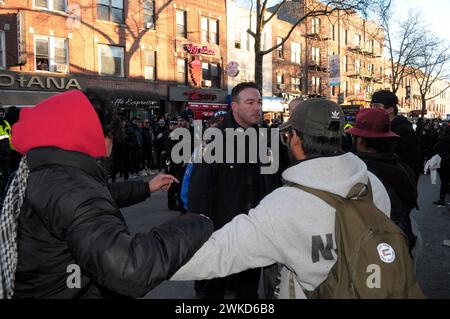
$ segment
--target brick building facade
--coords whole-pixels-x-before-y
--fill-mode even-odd
[[[226,60],[226,7],[221,1],[203,0],[192,1],[150,0],[130,1],[120,0],[93,0],[83,3],[78,0],[6,0],[0,6],[0,41],[4,40],[3,49],[6,53],[5,61],[0,60],[0,90],[3,104],[32,105],[51,95],[64,90],[78,88],[97,88],[107,95],[118,108],[152,110],[157,113],[175,113],[185,108],[190,98],[207,97],[208,102],[226,102],[226,91],[219,89],[227,84],[221,78],[221,69]],[[183,99],[174,100],[170,93],[177,90],[191,91],[190,95],[181,94]],[[190,62],[196,59],[200,61],[195,82]],[[184,35],[176,32],[181,30],[178,11],[184,14]],[[184,69],[179,68],[181,58],[185,60]],[[213,83],[207,79],[215,77],[220,79]],[[211,70],[211,64],[216,64],[217,70]],[[179,80],[183,71],[185,82]],[[214,32],[217,40],[212,40]]]

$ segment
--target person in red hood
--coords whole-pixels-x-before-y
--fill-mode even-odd
[[[124,296],[141,297],[164,280],[171,277],[194,253],[212,233],[212,223],[208,218],[194,214],[183,216],[144,233],[131,235],[119,209],[145,200],[154,191],[168,189],[173,182],[178,182],[173,176],[160,174],[147,183],[140,181],[129,181],[107,185],[106,173],[96,160],[110,155],[113,138],[117,138],[121,131],[121,124],[112,106],[93,92],[82,92],[77,90],[63,93],[52,97],[31,108],[22,110],[19,121],[12,127],[12,145],[24,156],[6,195],[0,216],[0,298],[100,298]]]

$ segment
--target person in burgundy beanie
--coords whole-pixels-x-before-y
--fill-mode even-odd
[[[355,126],[347,130],[353,137],[353,142],[356,155],[366,163],[368,170],[378,177],[386,188],[391,201],[391,219],[401,228],[408,238],[410,250],[415,246],[416,237],[413,233],[411,223],[410,214],[411,210],[417,206],[417,190],[415,181],[414,172],[409,166],[403,164],[398,155],[394,153],[392,149],[394,140],[400,137],[391,130],[391,124],[388,111],[381,109],[372,108],[370,109],[363,109],[357,114]]]
[[[81,298],[140,297],[169,277],[186,262],[212,233],[212,223],[205,216],[193,215],[184,216],[152,229],[145,233],[131,234],[119,209],[145,200],[154,191],[168,189],[176,180],[173,176],[161,174],[149,181],[129,181],[107,185],[106,174],[98,159],[109,156],[112,148],[112,140],[122,134],[121,123],[112,105],[93,92],[83,92],[76,90],[59,94],[21,112],[19,121],[12,127],[12,143],[16,150],[24,155],[14,178],[8,190],[0,216],[0,298]]]

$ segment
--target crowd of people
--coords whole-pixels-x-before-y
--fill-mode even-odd
[[[450,127],[447,122],[419,121],[415,130],[407,118],[398,114],[398,99],[391,91],[383,90],[374,93],[369,108],[360,110],[351,126],[345,122],[343,111],[339,105],[323,97],[292,100],[289,105],[290,118],[285,122],[279,117],[268,123],[262,120],[261,95],[255,82],[237,84],[231,92],[231,109],[227,112],[220,111],[204,121],[204,129],[211,127],[227,130],[259,131],[262,127],[279,130],[279,170],[273,174],[261,174],[262,161],[251,161],[248,148],[241,163],[234,143],[233,161],[203,162],[178,162],[172,158],[172,149],[179,142],[171,137],[176,128],[186,128],[194,140],[193,115],[187,110],[175,116],[153,117],[151,121],[137,118],[121,119],[109,103],[91,91],[70,91],[55,96],[20,114],[2,136],[8,135],[3,152],[8,152],[8,167],[4,176],[10,176],[0,218],[0,251],[9,252],[0,258],[1,297],[28,298],[32,297],[55,298],[142,296],[163,280],[194,280],[198,299],[223,299],[229,290],[239,299],[258,298],[258,287],[262,274],[266,298],[345,297],[380,297],[419,298],[424,297],[414,275],[414,265],[420,255],[420,233],[409,214],[418,206],[418,181],[426,162],[436,154],[440,156],[441,193],[436,205],[444,205],[448,188],[450,161]],[[119,209],[144,200],[157,190],[167,191],[167,208],[180,211],[180,217],[144,233],[131,235]],[[373,264],[375,256],[383,271],[382,280],[390,283],[377,291],[360,286],[367,268],[353,269],[362,261]],[[79,265],[82,275],[78,289],[68,289],[66,266]],[[164,171],[147,182],[132,177],[154,175],[155,171]],[[222,146],[235,142],[223,134]],[[371,218],[361,217],[361,207],[370,212]],[[363,274],[355,278],[340,275],[347,272]],[[355,256],[353,247],[357,242],[362,247]],[[227,158],[228,147],[223,147],[223,159]],[[198,152],[191,140],[191,154]],[[118,175],[125,181],[116,182]],[[69,119],[73,125],[65,125]]]

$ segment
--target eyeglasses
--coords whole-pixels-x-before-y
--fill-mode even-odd
[[[280,140],[282,145],[287,146],[288,146],[289,142],[290,135],[290,131],[283,131],[285,132],[280,132]]]
[[[370,106],[371,108],[382,109],[384,108],[384,104],[382,103],[371,103]]]

